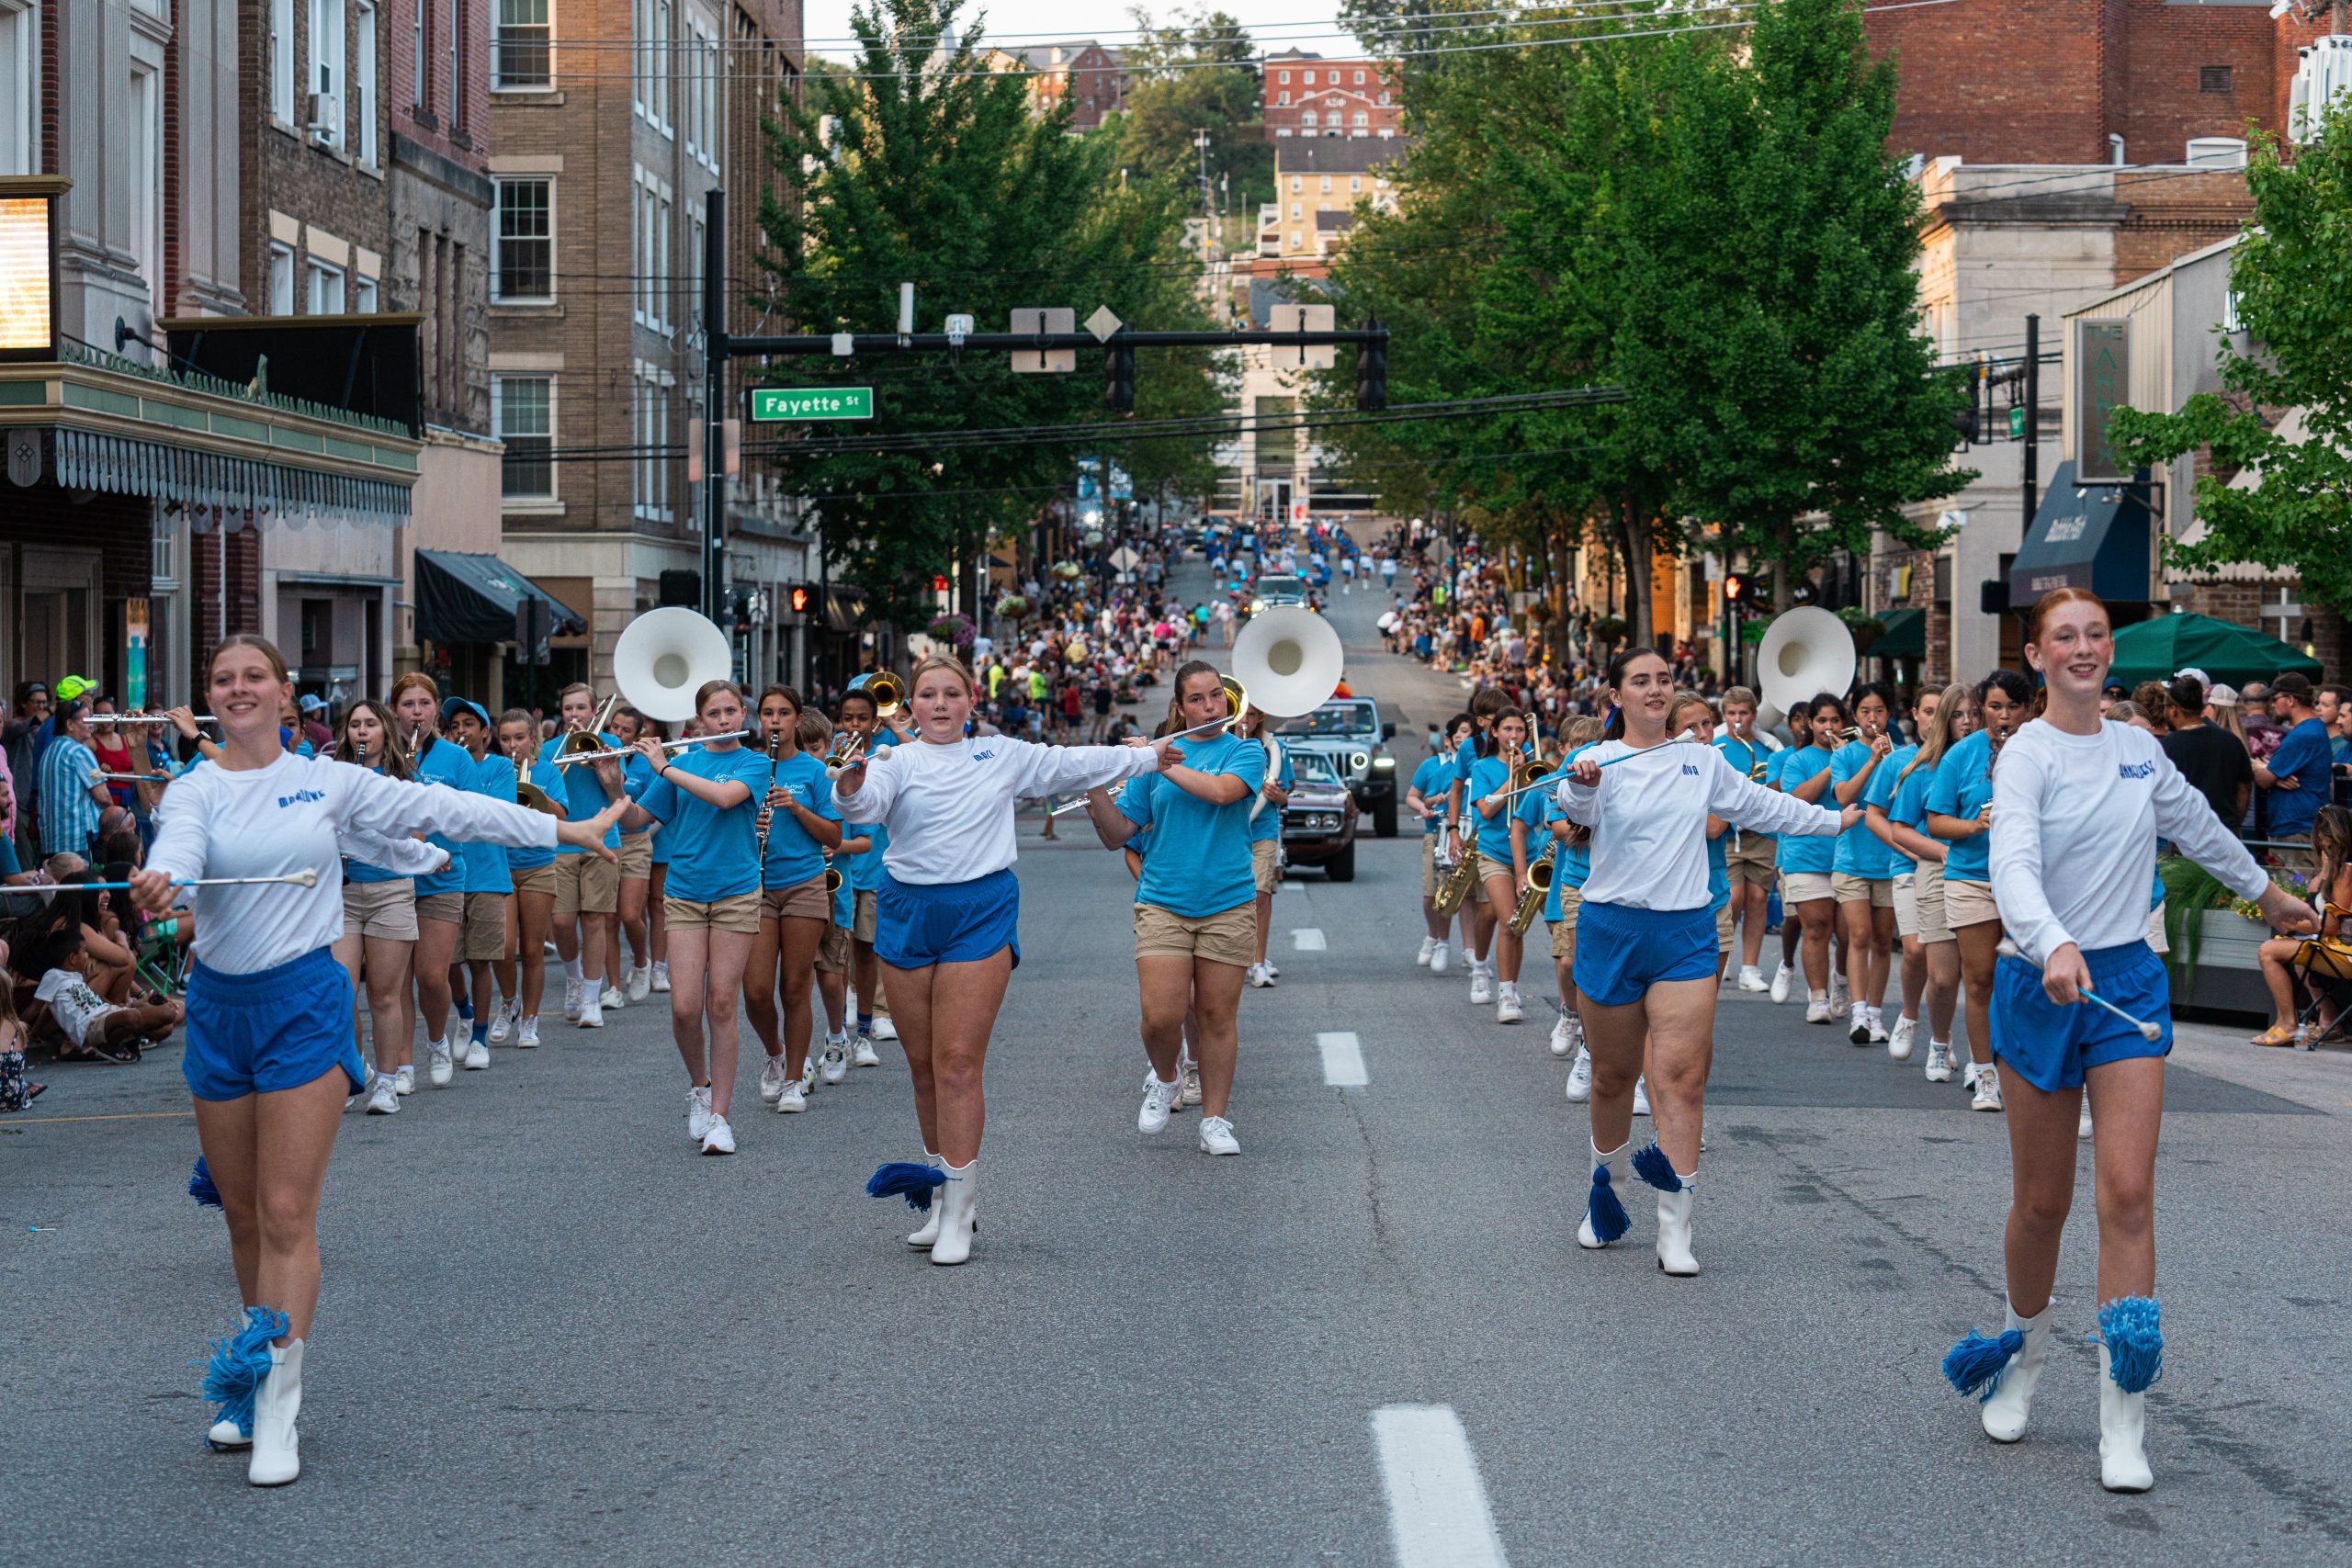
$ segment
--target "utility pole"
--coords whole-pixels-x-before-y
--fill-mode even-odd
[[[700,559],[702,614],[721,626],[725,595],[722,578],[726,483],[724,439],[729,403],[725,388],[730,341],[726,327],[726,254],[724,190],[714,187],[707,193],[703,309],[706,345],[706,364],[703,470],[705,482],[704,518]]]
[[[2025,355],[2022,387],[2025,416],[2022,435],[2022,502],[2021,527],[2030,527],[2037,512],[2039,500],[2038,463],[2039,315],[2030,312],[2026,318]]]

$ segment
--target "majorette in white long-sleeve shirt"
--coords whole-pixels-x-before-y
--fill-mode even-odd
[[[2155,841],[2160,833],[2244,898],[2257,897],[2268,881],[2245,847],[2218,820],[2206,798],[2179,773],[2152,734],[2120,723],[2103,721],[2097,735],[2073,736],[2041,719],[2025,725],[2002,747],[1995,774],[1989,854],[1991,888],[2007,933],[2021,950],[2039,963],[2070,941],[2086,953],[2147,939]]]
[[[1158,752],[1150,747],[1051,747],[999,736],[982,736],[942,745],[921,741],[901,744],[868,763],[858,793],[845,795],[836,783],[833,803],[846,822],[887,825],[890,838],[882,858],[892,878],[908,885],[944,885],[972,880],[1012,866],[1016,859],[1013,804],[1018,798],[1073,793],[1158,771]]]
[[[357,847],[422,832],[519,847],[553,847],[558,828],[554,818],[485,796],[392,779],[352,764],[288,754],[259,770],[232,771],[203,762],[168,786],[156,811],[157,833],[147,866],[174,878],[276,876],[311,868],[319,874],[316,886],[268,885],[197,889],[195,956],[209,967],[226,974],[252,973],[284,964],[340,938],[343,928],[339,853],[347,836]]]
[[[1709,904],[1705,818],[1710,812],[1747,829],[1776,835],[1832,836],[1840,831],[1841,813],[1756,784],[1730,766],[1713,746],[1668,741],[1601,773],[1597,785],[1587,787],[1566,779],[1557,790],[1562,808],[1571,820],[1591,828],[1590,870],[1582,891],[1583,900],[1662,911],[1696,909]],[[1601,764],[1637,750],[1621,740],[1607,740],[1576,754]]]

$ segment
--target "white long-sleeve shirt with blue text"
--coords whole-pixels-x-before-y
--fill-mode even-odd
[[[1777,835],[1833,836],[1840,830],[1841,814],[1755,784],[1733,768],[1713,746],[1669,742],[1637,751],[1622,740],[1607,740],[1577,754],[1600,764],[1631,754],[1633,759],[1605,770],[1591,788],[1566,779],[1557,791],[1562,808],[1571,820],[1591,828],[1590,871],[1583,889],[1583,900],[1662,911],[1695,910],[1710,903],[1705,818],[1711,813],[1747,829]]]
[[[944,745],[923,742],[905,743],[869,761],[858,792],[845,795],[836,783],[833,804],[846,822],[887,825],[889,840],[882,859],[890,875],[899,883],[933,886],[971,881],[1007,868],[1015,862],[1014,801],[1025,797],[1070,794],[1158,771],[1158,752],[1149,747],[1105,746],[1074,747],[1046,746],[1000,736],[984,736]]]

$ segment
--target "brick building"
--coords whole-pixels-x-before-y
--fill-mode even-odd
[[[1043,118],[1068,102],[1071,107],[1070,131],[1077,133],[1098,129],[1108,118],[1124,110],[1128,82],[1117,51],[1091,39],[1012,48],[985,47],[978,57],[985,70],[1026,73],[1032,117]]]
[[[1293,49],[1266,58],[1261,73],[1261,112],[1267,138],[1277,141],[1295,138],[1392,139],[1401,134],[1401,107],[1392,67],[1366,58],[1326,59],[1315,53]]]

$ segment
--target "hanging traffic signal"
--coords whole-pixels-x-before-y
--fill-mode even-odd
[[[787,602],[790,612],[796,615],[806,615],[812,609],[815,598],[814,590],[808,584],[792,584],[787,591]]]
[[[1385,351],[1387,339],[1384,335],[1359,344],[1356,364],[1355,408],[1360,412],[1374,412],[1385,410],[1387,405]],[[1378,332],[1380,325],[1375,317],[1368,322],[1368,330]]]
[[[1114,341],[1108,347],[1106,353],[1104,407],[1112,413],[1129,417],[1135,411],[1135,368],[1134,351],[1131,346]]]
[[[1740,604],[1747,585],[1745,578],[1737,574],[1732,574],[1724,579],[1724,592],[1726,604]]]
[[[934,592],[944,592],[948,591],[949,585],[948,578],[944,574],[934,574],[932,580],[932,587]]]

